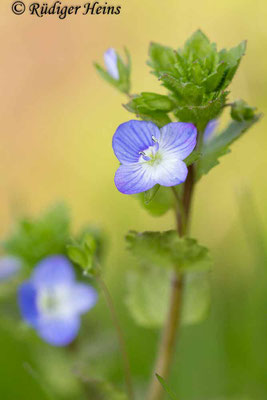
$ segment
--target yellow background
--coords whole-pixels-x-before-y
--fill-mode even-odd
[[[146,214],[135,200],[121,194],[114,188],[113,177],[118,163],[112,151],[111,138],[119,124],[133,117],[120,106],[127,100],[99,78],[93,66],[94,61],[102,62],[103,52],[112,46],[120,51],[127,46],[132,56],[133,67],[132,78],[133,93],[162,90],[146,65],[149,41],[156,41],[179,48],[193,31],[200,27],[219,48],[234,46],[244,39],[248,40],[247,53],[235,78],[230,99],[243,98],[263,112],[266,106],[267,66],[266,44],[267,34],[267,11],[266,0],[224,0],[151,1],[123,0],[114,3],[123,6],[120,16],[70,16],[63,21],[54,16],[37,17],[28,15],[16,16],[11,12],[11,2],[2,0],[0,8],[1,34],[1,111],[0,182],[0,233],[4,235],[16,215],[23,213],[36,213],[58,200],[65,200],[72,210],[75,229],[87,221],[103,227],[108,232],[113,233],[111,251],[115,253],[123,247],[122,238],[127,229],[165,229],[173,226],[173,218],[171,214],[159,219],[154,219]],[[266,123],[264,119],[241,140],[233,146],[233,152],[222,159],[219,167],[202,180],[195,196],[193,232],[207,245],[214,246],[220,243],[238,216],[238,196],[245,188],[253,191],[255,200],[262,213],[266,215]]]

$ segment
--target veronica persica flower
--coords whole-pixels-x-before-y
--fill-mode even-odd
[[[190,123],[184,123],[178,122],[170,123],[161,129],[151,122],[131,120],[119,126],[113,137],[113,149],[116,156],[121,164],[115,175],[115,184],[118,190],[125,194],[133,194],[147,191],[157,184],[164,186],[175,186],[185,181],[187,176],[188,170],[186,165],[183,161],[193,150],[196,145],[197,131],[196,127]]]
[[[109,48],[104,54],[104,57],[105,65],[107,69],[107,71],[112,78],[116,80],[119,80],[118,58],[116,51],[113,48]]]
[[[97,292],[89,285],[76,282],[73,268],[69,261],[63,256],[51,256],[41,261],[34,270],[30,280],[23,283],[20,287],[18,293],[18,300],[22,316],[25,321],[35,329],[41,338],[52,345],[59,346],[66,346],[77,336],[80,326],[80,316],[88,311],[95,305],[97,298]]]
[[[0,281],[5,281],[10,279],[18,273],[21,268],[21,262],[19,258],[11,256],[5,256],[0,258]]]

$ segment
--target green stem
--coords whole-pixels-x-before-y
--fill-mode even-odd
[[[117,333],[122,359],[125,377],[125,379],[128,395],[129,400],[133,400],[134,396],[132,382],[129,359],[128,356],[125,342],[124,337],[119,321],[113,301],[110,293],[104,281],[98,276],[96,279],[103,292],[107,305],[110,311],[113,323]]]
[[[147,400],[160,400],[163,395],[163,389],[155,376],[155,372],[165,380],[168,378],[175,349],[177,333],[180,324],[182,309],[183,280],[183,275],[175,272],[172,281],[171,295],[168,315],[163,332],[151,384],[149,390]],[[187,232],[190,220],[190,212],[194,186],[194,168],[192,164],[189,168],[188,178],[185,183],[182,202],[182,207],[178,205],[176,213],[177,231],[180,236],[184,236]],[[177,201],[178,195],[174,187],[173,190]]]

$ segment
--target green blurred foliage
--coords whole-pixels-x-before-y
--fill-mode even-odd
[[[65,247],[70,235],[70,216],[67,208],[63,203],[54,206],[38,218],[24,218],[19,220],[13,231],[2,243],[4,251],[8,254],[14,255],[22,259],[26,266],[32,268],[44,257],[55,254],[65,254],[66,250]]]

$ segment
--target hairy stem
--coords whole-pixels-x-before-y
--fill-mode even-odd
[[[129,400],[133,400],[134,396],[132,382],[129,359],[128,356],[125,342],[124,337],[119,321],[113,301],[110,293],[104,281],[99,277],[97,277],[97,281],[102,290],[107,304],[110,311],[113,323],[117,333],[122,359],[125,377],[125,379],[128,395]]]
[[[155,376],[155,372],[166,380],[169,374],[176,343],[177,332],[180,324],[182,307],[183,279],[183,275],[175,272],[171,284],[172,285],[170,303],[168,316],[163,331],[157,358],[150,388],[148,394],[148,400],[161,400],[163,393],[163,389]],[[194,184],[194,168],[192,164],[189,168],[188,178],[185,183],[182,201],[182,210],[178,200],[177,204],[176,215],[177,227],[177,231],[180,236],[185,235],[188,229],[190,218],[190,213]],[[177,201],[178,199],[176,191],[174,187],[173,190]]]

